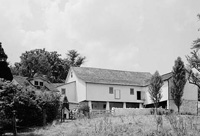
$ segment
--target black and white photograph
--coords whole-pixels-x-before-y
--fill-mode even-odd
[[[200,0],[195,0],[0,0],[0,136],[200,136],[200,131],[200,16]]]

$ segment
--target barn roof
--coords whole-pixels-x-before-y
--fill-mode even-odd
[[[65,83],[51,83],[55,86],[53,87],[59,87],[63,85],[65,85]]]
[[[122,85],[131,85],[140,86],[144,86],[148,85],[148,82],[152,75],[148,72],[138,72],[122,71],[118,70],[102,69],[98,68],[80,67],[72,67],[73,71],[75,72],[76,76],[86,82],[91,83],[107,84]]]
[[[163,81],[170,79],[172,76],[172,72],[168,72],[170,73],[167,73],[161,76]]]

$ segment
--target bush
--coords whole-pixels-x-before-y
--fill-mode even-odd
[[[84,114],[84,116],[88,116],[86,117],[90,118],[90,107],[88,105],[84,104],[85,105],[81,105],[78,110],[79,110],[80,113]]]
[[[0,101],[3,101],[4,103],[0,105],[1,107],[0,112],[4,114],[0,115],[5,117],[0,117],[0,126],[3,126],[12,125],[12,117],[13,115],[11,111],[16,110],[17,125],[26,126],[38,126],[43,125],[43,121],[44,117],[46,118],[46,122],[48,123],[53,121],[56,117],[57,116],[60,105],[60,96],[55,93],[44,91],[44,92],[33,90],[35,89],[28,86],[29,87],[20,88],[17,86],[10,83],[9,84],[5,83],[2,83],[3,92],[0,92]],[[44,108],[46,112],[46,116],[44,116],[43,111],[44,113]]]
[[[195,115],[193,113],[189,112],[181,112],[181,115]]]
[[[168,115],[173,113],[174,112],[173,109],[168,109],[158,108],[157,111],[157,115]],[[153,115],[154,115],[156,111],[155,110],[153,107],[150,111],[150,114]]]
[[[60,98],[60,96],[55,93],[45,92],[41,92],[40,97],[39,95],[40,99],[39,106],[43,109],[47,110],[46,111],[47,120],[45,121],[50,122],[51,122],[58,116],[60,107],[61,107]]]

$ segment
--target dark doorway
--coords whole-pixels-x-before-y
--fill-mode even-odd
[[[161,107],[165,109],[167,108],[167,101],[161,101],[163,102],[159,102],[158,108]],[[147,108],[154,108],[155,107],[153,103],[152,104],[148,104],[144,106]]]
[[[126,103],[126,108],[139,108],[139,103]]]
[[[137,100],[141,100],[141,91],[137,91]]]
[[[123,103],[121,102],[110,102],[110,109],[112,109],[112,107],[119,108],[123,108]]]

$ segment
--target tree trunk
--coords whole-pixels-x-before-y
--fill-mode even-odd
[[[159,104],[155,103],[154,105],[155,109],[155,113],[153,113],[157,115],[157,105]]]
[[[180,106],[177,106],[178,110],[178,115],[180,111]]]
[[[63,121],[63,109],[61,107],[61,124]]]
[[[47,118],[46,113],[46,109],[44,109],[43,112],[43,126],[47,125],[46,124],[46,116]]]
[[[157,107],[155,107],[155,114],[158,115],[157,111]]]

